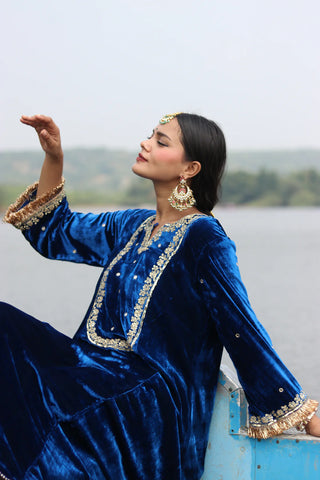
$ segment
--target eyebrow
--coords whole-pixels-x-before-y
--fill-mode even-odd
[[[165,137],[171,141],[172,139],[167,135],[161,132],[156,129],[154,129],[153,132],[155,134],[159,136],[157,137]]]

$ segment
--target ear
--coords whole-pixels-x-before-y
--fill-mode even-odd
[[[187,180],[189,178],[191,178],[195,176],[199,173],[201,169],[201,165],[200,162],[196,161],[192,161],[192,162],[187,161],[185,165],[185,167],[181,175],[182,176]]]

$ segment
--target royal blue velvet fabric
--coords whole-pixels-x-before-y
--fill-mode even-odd
[[[153,212],[148,210],[130,210],[97,215],[71,213],[65,199],[52,213],[40,217],[38,222],[24,232],[25,237],[38,252],[49,258],[101,266],[103,270],[87,314],[72,340],[51,327],[6,304],[0,304],[0,470],[11,479],[37,480],[42,479],[196,480],[201,477],[223,345],[233,360],[247,397],[251,415],[263,416],[291,402],[302,391],[300,386],[275,353],[269,338],[252,310],[238,270],[234,243],[229,239],[216,219],[203,215],[189,217],[187,221],[165,227],[148,242]]]

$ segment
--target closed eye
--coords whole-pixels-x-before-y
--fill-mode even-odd
[[[171,140],[171,139],[169,136],[162,132],[157,129],[154,129],[151,135],[146,138],[149,139],[153,138],[153,136],[156,136],[158,145],[162,147],[167,147],[170,146],[166,143],[164,143],[160,140],[164,138],[169,140],[169,145]]]
[[[161,146],[161,147],[165,147],[169,146],[161,141],[160,140],[160,139],[167,136],[161,133],[162,132],[157,132],[153,131],[152,134],[147,137],[147,139],[149,139],[153,138],[154,134],[158,139],[157,140],[157,144]]]

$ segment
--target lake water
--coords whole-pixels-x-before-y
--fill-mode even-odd
[[[320,401],[320,314],[320,208],[272,208],[268,209],[230,208],[218,208],[215,212],[230,237],[236,242],[240,268],[253,307],[258,317],[268,331],[279,354],[303,386],[304,390]],[[9,225],[0,223],[0,300],[10,303],[38,318],[51,324],[68,335],[72,335],[83,318],[92,296],[100,272],[99,268],[52,261],[43,258],[28,245],[19,232]],[[225,356],[224,363],[229,363],[229,359]]]

